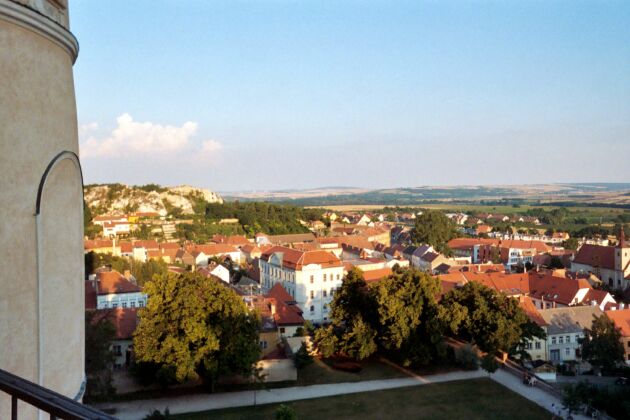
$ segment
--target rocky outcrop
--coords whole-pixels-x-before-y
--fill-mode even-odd
[[[84,188],[84,199],[94,215],[114,213],[145,212],[155,212],[164,216],[176,209],[184,215],[192,215],[196,204],[202,201],[210,203],[224,203],[220,195],[212,191],[185,185],[173,187],[161,187],[156,185],[146,186],[129,186],[121,184],[105,184],[103,185],[89,185]]]

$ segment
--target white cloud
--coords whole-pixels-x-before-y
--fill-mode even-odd
[[[79,128],[79,134],[80,138],[84,137],[87,134],[94,131],[98,130],[99,126],[97,122],[89,122],[91,123],[82,124]]]
[[[222,144],[214,140],[208,140],[199,145],[190,139],[197,133],[198,123],[189,121],[180,126],[164,125],[148,122],[142,122],[134,121],[131,115],[124,113],[117,118],[117,126],[108,136],[101,138],[91,136],[80,144],[81,158],[108,158],[161,157],[172,156],[185,153],[209,155],[215,153],[222,148]],[[91,123],[81,126],[81,130],[95,131],[99,124]]]

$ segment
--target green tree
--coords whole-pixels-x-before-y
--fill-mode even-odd
[[[116,332],[115,327],[109,319],[110,311],[86,311],[85,318],[85,366],[87,379],[86,392],[86,400],[97,400],[106,398],[112,396],[115,392],[112,380],[112,366],[116,357],[111,349],[112,341],[115,337]]]
[[[577,239],[575,238],[568,238],[562,242],[562,247],[566,249],[573,250],[577,250],[579,243]]]
[[[332,324],[327,326],[318,328],[315,332],[314,339],[318,349],[322,356],[326,358],[331,357],[339,352],[340,349],[339,344],[339,337]]]
[[[359,316],[354,318],[352,322],[348,327],[343,336],[343,345],[342,349],[345,354],[357,360],[366,359],[378,350],[375,339],[376,337],[376,331]]]
[[[412,241],[416,244],[428,244],[442,254],[450,255],[452,252],[448,246],[448,242],[452,239],[458,236],[455,224],[443,213],[439,211],[428,210],[416,219],[414,227],[411,232]]]
[[[441,302],[449,312],[460,311],[462,307],[466,308],[467,315],[459,326],[457,334],[460,338],[475,344],[483,351],[491,353],[502,351],[516,354],[519,348],[523,346],[524,341],[535,337],[544,338],[544,331],[535,324],[531,322],[523,310],[519,307],[518,300],[497,292],[485,286],[475,282],[471,282],[446,294]]]
[[[440,292],[440,285],[437,279],[425,273],[415,269],[402,269],[393,275],[375,284],[370,290],[377,305],[378,317],[376,328],[378,332],[378,341],[381,348],[405,365],[425,365],[437,358],[444,357],[446,350],[442,342],[442,338],[444,331],[460,321],[457,316],[450,317],[437,303],[437,297]]]
[[[313,359],[308,350],[304,342],[303,341],[299,349],[296,353],[294,357],[294,362],[296,369],[300,369],[313,363]]]
[[[598,317],[594,317],[591,329],[585,329],[585,335],[582,344],[582,350],[583,358],[588,361],[593,365],[608,370],[612,369],[619,363],[624,361],[624,349],[621,341],[621,333],[612,320],[604,314]]]
[[[174,370],[175,377],[179,382],[200,377],[212,387],[217,377],[223,374],[237,374],[248,376],[252,374],[254,365],[260,354],[258,343],[260,320],[255,313],[250,312],[240,297],[233,291],[196,273],[185,273],[178,275],[170,273],[156,276],[144,286],[148,296],[147,306],[139,311],[139,324],[134,335],[134,348],[138,362],[152,362]]]

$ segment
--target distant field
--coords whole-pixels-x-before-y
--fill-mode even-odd
[[[323,398],[297,401],[285,404],[293,407],[299,420],[346,419],[352,420],[383,419],[417,419],[421,418],[442,419],[497,419],[526,420],[547,419],[551,416],[549,412],[489,379],[484,378],[474,380],[462,381],[345,395]],[[183,420],[219,419],[224,420],[249,419],[253,420],[274,419],[278,404],[210,411],[200,413],[172,416],[176,419]]]
[[[537,208],[543,208],[547,211],[560,207],[558,206],[541,206],[525,204],[516,206],[510,205],[460,204],[445,203],[441,204],[428,204],[404,206],[401,207],[440,209],[455,212],[492,212],[509,215],[526,212],[528,209]],[[614,217],[627,211],[623,209],[606,207],[570,206],[564,208],[592,217]],[[309,206],[306,208],[319,208],[328,209],[339,212],[350,211],[371,211],[380,210],[386,207],[395,207],[395,205],[358,205],[335,205]]]

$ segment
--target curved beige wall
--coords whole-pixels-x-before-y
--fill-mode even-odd
[[[67,151],[78,154],[77,122],[72,67],[74,58],[67,48],[46,32],[49,24],[44,16],[20,4],[0,0],[0,251],[0,368],[50,388],[72,398],[78,392],[84,376],[84,320],[82,227],[82,183],[79,166],[69,159],[60,160],[50,171],[43,189],[40,217],[35,216],[38,187],[48,165],[60,152]],[[9,418],[8,398],[0,391],[0,419]],[[20,419],[34,416],[34,411],[24,412],[21,405]],[[41,291],[41,315],[38,315],[38,287]],[[37,218],[41,220],[38,255]],[[66,31],[53,22],[52,31]],[[42,283],[38,286],[38,264]],[[38,319],[42,318],[40,335]]]

